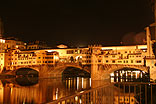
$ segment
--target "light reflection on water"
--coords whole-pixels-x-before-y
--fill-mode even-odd
[[[144,94],[143,93],[145,92],[143,88],[145,88],[144,85],[140,92],[139,88],[140,88],[139,84],[138,87],[135,88],[136,90],[134,94],[134,86],[133,84],[130,88],[127,84],[127,86],[125,86],[125,92],[123,86],[120,86],[116,84],[110,84],[110,80],[100,81],[92,81],[91,83],[91,78],[84,78],[80,77],[74,78],[58,79],[43,79],[31,78],[27,78],[19,77],[21,78],[13,79],[1,80],[0,83],[0,104],[37,104],[50,102],[57,99],[67,96],[69,96],[75,93],[80,92],[94,88],[104,85],[104,86],[108,86],[106,88],[102,90],[103,96],[105,98],[110,100],[105,100],[106,102],[110,101],[114,103],[114,104],[118,104],[120,100],[120,103],[124,101],[124,102],[126,101],[122,99],[127,99],[126,102],[131,102],[131,104],[135,103],[135,101],[139,101],[137,98],[140,93]],[[153,89],[154,92],[156,90],[154,86]],[[154,96],[156,95],[153,91]],[[144,99],[142,94],[142,99]]]
[[[61,79],[39,79],[39,80],[36,78],[30,79],[32,78],[24,78],[22,77],[17,79],[1,80],[0,83],[0,104],[23,104],[29,104],[44,103],[52,101],[63,97],[71,95],[77,92],[87,90],[91,88],[90,83],[90,78],[84,78],[80,77],[74,78],[67,78],[63,80]],[[29,85],[30,83],[30,87]]]

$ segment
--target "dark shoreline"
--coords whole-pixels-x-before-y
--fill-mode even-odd
[[[0,74],[0,79],[4,79],[15,78],[17,76],[5,74]]]

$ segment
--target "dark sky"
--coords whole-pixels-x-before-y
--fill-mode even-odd
[[[144,27],[148,25],[153,22],[152,13],[148,0],[4,0],[0,2],[0,15],[3,19],[5,31],[5,36],[13,36],[21,39],[25,41],[36,40],[41,40],[46,41],[49,45],[53,46],[57,44],[63,43],[72,46],[82,46],[90,44],[114,45],[119,45],[122,38],[125,34],[132,32],[139,32],[143,31]]]

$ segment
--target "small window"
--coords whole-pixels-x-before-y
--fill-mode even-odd
[[[118,61],[118,63],[122,63],[122,61]]]
[[[114,58],[115,58],[115,55],[111,56]]]
[[[141,60],[137,60],[136,63],[141,63]]]
[[[112,63],[115,63],[115,60],[112,60]]]
[[[98,60],[99,64],[101,61],[102,60]]]

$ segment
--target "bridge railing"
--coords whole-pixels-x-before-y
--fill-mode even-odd
[[[131,104],[156,104],[156,99],[154,99],[154,96],[156,96],[156,83],[125,83],[121,82],[123,83],[114,83],[91,89],[86,91],[82,91],[73,95],[56,100],[46,104],[121,104],[119,103],[126,104],[124,103]]]

